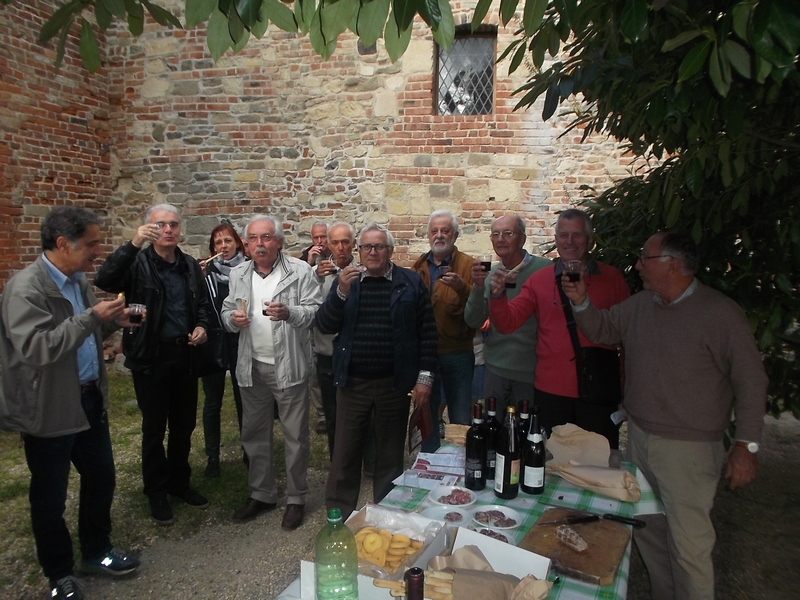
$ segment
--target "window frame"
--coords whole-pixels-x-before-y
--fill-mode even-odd
[[[491,112],[472,114],[443,114],[439,112],[439,85],[441,69],[440,56],[443,49],[438,43],[434,42],[434,64],[432,94],[432,115],[438,117],[484,117],[496,114],[497,70],[497,26],[483,24],[473,33],[469,24],[457,26],[455,30],[454,42],[459,39],[489,38],[493,40],[492,49],[492,71],[491,94]]]

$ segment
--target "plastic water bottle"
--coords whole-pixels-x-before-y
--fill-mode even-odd
[[[358,600],[358,561],[356,540],[353,534],[343,521],[340,509],[333,508],[328,510],[327,517],[327,525],[316,535],[315,546],[316,596],[317,600]]]

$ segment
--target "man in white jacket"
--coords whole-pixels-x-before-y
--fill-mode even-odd
[[[281,253],[284,238],[281,221],[271,216],[257,215],[250,220],[243,235],[252,260],[235,267],[230,273],[230,291],[222,306],[222,321],[229,331],[240,332],[236,373],[241,390],[243,410],[242,445],[250,460],[248,479],[251,495],[234,513],[233,520],[243,522],[276,508],[278,498],[273,466],[273,410],[277,406],[284,436],[287,500],[282,527],[292,531],[303,523],[305,497],[308,491],[306,478],[309,450],[307,383],[311,364],[310,327],[322,299],[320,287],[309,264]]]

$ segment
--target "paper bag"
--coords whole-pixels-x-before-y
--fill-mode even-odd
[[[641,491],[640,486],[635,476],[626,470],[614,469],[607,467],[587,466],[578,465],[574,466],[557,466],[551,470],[573,484],[596,493],[616,499],[629,502],[638,502],[641,498]]]

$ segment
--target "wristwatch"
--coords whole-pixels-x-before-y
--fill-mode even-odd
[[[749,453],[756,454],[759,450],[759,444],[755,442],[742,440],[736,440],[736,445],[745,448]]]

